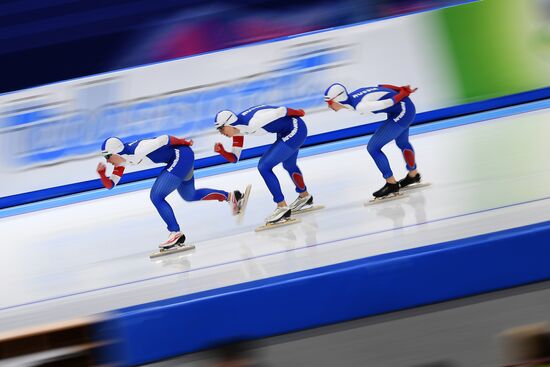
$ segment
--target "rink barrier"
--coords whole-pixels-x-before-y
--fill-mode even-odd
[[[417,114],[415,121],[411,126],[416,126],[478,113],[544,100],[550,98],[550,87],[535,90],[488,100],[430,111]],[[8,196],[0,198],[0,218],[13,215],[44,209],[43,207],[26,207],[12,211],[5,211],[5,209],[81,193],[97,190],[105,191],[99,179],[98,179]],[[381,125],[377,122],[310,136],[305,141],[303,148],[324,144],[340,140],[355,138],[371,134]],[[156,177],[162,169],[162,167],[124,174],[114,193],[126,192],[120,189],[128,184],[150,179]],[[226,164],[227,162],[221,156],[214,156],[195,160],[195,170]],[[270,146],[266,145],[242,150],[241,162],[259,157]],[[53,207],[66,204],[62,203],[57,205],[46,205],[46,207]],[[468,123],[480,122],[474,119]],[[88,201],[91,198],[83,198]]]
[[[115,311],[105,326],[105,335],[111,339],[121,341],[110,352],[109,357],[128,367],[206,349],[217,343],[234,339],[256,339],[449,300],[550,279],[549,257],[550,221],[372,257],[365,258],[202,292],[131,307]]]

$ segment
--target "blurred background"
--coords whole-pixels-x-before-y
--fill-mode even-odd
[[[550,0],[302,0],[291,2],[252,0],[220,1],[152,0],[7,0],[0,2],[0,204],[0,244],[36,243],[57,246],[54,254],[6,245],[0,264],[0,366],[90,366],[94,365],[207,366],[396,366],[411,367],[504,366],[550,366],[550,285],[544,269],[534,267],[529,252],[517,262],[517,274],[537,273],[527,280],[509,279],[510,287],[485,287],[483,292],[463,292],[460,275],[446,289],[440,303],[382,309],[369,316],[306,327],[291,317],[287,318],[300,326],[291,333],[234,337],[231,321],[247,304],[218,304],[223,323],[210,335],[171,335],[163,312],[144,320],[131,317],[153,310],[144,303],[171,300],[156,288],[130,297],[131,289],[111,297],[118,300],[111,314],[111,303],[94,300],[81,310],[55,300],[97,289],[132,285],[144,270],[160,281],[174,269],[184,272],[201,262],[178,257],[146,264],[131,242],[111,253],[112,242],[92,239],[93,247],[73,239],[82,233],[104,233],[109,218],[83,223],[76,218],[56,217],[56,200],[96,194],[102,187],[94,170],[101,141],[112,135],[129,141],[168,133],[193,138],[197,169],[219,166],[223,162],[211,150],[219,137],[211,126],[215,113],[224,108],[239,110],[264,102],[307,110],[310,146],[370,135],[379,125],[376,115],[359,119],[343,111],[338,121],[326,110],[321,94],[330,83],[341,82],[353,89],[378,83],[409,84],[420,87],[414,98],[419,126],[505,107],[513,108],[550,99]],[[448,190],[463,190],[449,206],[459,218],[464,207],[511,207],[510,200],[540,202],[548,199],[548,114],[518,116],[516,123],[476,144],[461,134],[442,153],[427,146],[425,156],[460,158]],[[129,167],[120,186],[135,183],[143,189],[160,170],[159,165]],[[413,201],[417,223],[425,223],[442,209],[424,210],[439,200],[429,192]],[[404,208],[391,206],[376,213],[376,217],[401,229],[412,216]],[[216,316],[181,317],[205,312],[183,300],[179,318],[190,320],[186,326],[199,329]],[[502,281],[488,261],[486,268],[465,269],[484,280],[465,278],[466,285]],[[238,231],[219,241],[240,244],[239,255],[247,259],[264,239],[240,243]],[[267,137],[248,142],[244,160],[258,157],[272,138]],[[266,278],[271,264],[254,264],[242,271],[244,282],[257,273]],[[192,277],[183,276],[170,286],[173,295],[189,295],[182,290]],[[290,251],[300,244],[291,230],[268,240],[291,239]],[[306,242],[316,257],[317,223]],[[304,307],[304,315],[326,316],[331,310]],[[120,260],[124,265],[114,287],[109,276]],[[518,160],[495,163],[482,157],[506,157],[513,153]],[[112,211],[133,219],[132,204]],[[49,311],[27,311],[26,306],[44,303]],[[51,216],[49,220],[29,219],[35,211]],[[473,187],[499,177],[499,186]],[[192,229],[209,236],[216,232],[199,225]],[[340,177],[328,185],[332,191],[348,179]],[[518,177],[534,184],[518,191]],[[550,210],[545,206],[536,212],[550,221]],[[389,268],[382,276],[389,280],[400,269]],[[221,271],[220,278],[231,279],[239,272]],[[135,237],[155,235],[136,227]],[[430,269],[409,267],[431,278]],[[341,211],[329,219],[335,223],[347,213]],[[157,352],[155,342],[173,353]],[[214,274],[198,280],[208,286]],[[509,252],[495,252],[495,263]],[[405,293],[388,302],[417,295]],[[522,128],[537,119],[541,126]],[[261,327],[263,319],[255,319],[253,327]],[[520,238],[513,245],[520,249],[524,244]],[[135,217],[149,211],[140,207]],[[454,199],[452,191],[440,197]],[[82,266],[84,273],[71,273]]]
[[[167,0],[156,1],[142,0],[93,1],[63,0],[42,1],[37,0],[5,0],[0,5],[0,68],[3,72],[0,93],[73,78],[182,57],[275,38],[370,20],[459,3],[461,0],[373,0],[365,1],[341,0],[336,7],[333,1],[320,0],[314,1],[301,0],[283,4],[278,1],[252,0],[221,1]]]

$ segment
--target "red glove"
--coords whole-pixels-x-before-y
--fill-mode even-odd
[[[410,89],[412,88],[408,85],[400,88],[399,93],[393,97],[394,103],[398,103],[402,101],[403,99],[407,97],[411,94],[415,92],[418,88]]]
[[[105,188],[110,189],[114,186],[114,185],[113,181],[108,178],[105,173],[106,171],[106,165],[103,163],[99,163],[96,169],[96,170],[100,177],[102,183]]]
[[[227,152],[222,144],[218,142],[218,143],[215,144],[214,149],[215,152],[221,155],[228,161],[232,163],[236,163],[237,162],[237,158],[236,155],[230,152]]]
[[[402,86],[401,89],[406,91],[410,94],[414,93],[418,88],[411,89],[410,85],[405,85],[407,86]]]
[[[99,175],[101,176],[105,176],[106,169],[106,165],[104,163],[100,162],[101,163],[98,163],[96,170]]]
[[[171,146],[192,146],[193,144],[193,140],[189,139],[190,140],[183,138],[178,138],[173,136],[169,136],[169,142]]]
[[[293,116],[302,117],[305,115],[305,111],[302,109],[298,109],[298,110],[290,108],[287,107],[287,112],[286,116]]]

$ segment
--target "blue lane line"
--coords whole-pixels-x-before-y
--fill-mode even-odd
[[[293,252],[313,247],[319,247],[355,239],[363,238],[389,232],[401,230],[445,221],[478,214],[545,201],[550,199],[550,196],[546,197],[489,208],[479,210],[435,219],[394,228],[390,228],[351,236],[314,244],[282,250],[264,254],[205,266],[177,272],[155,276],[108,286],[71,293],[54,297],[3,307],[0,308],[0,312],[13,309],[37,304],[96,292],[132,285],[143,283],[153,280],[161,279],[208,269],[210,269],[247,261],[259,259],[281,254]],[[433,244],[429,243],[421,246],[399,251],[391,252],[373,256],[373,257],[384,256],[387,258],[396,258],[400,257],[402,253],[412,254],[419,253],[426,251],[425,247],[440,244],[442,243]],[[541,222],[540,224],[544,224],[549,222]],[[225,287],[219,289],[228,289]],[[535,225],[534,223],[527,226]],[[448,241],[442,242],[447,244]],[[264,279],[270,279],[270,277]],[[239,286],[239,284],[233,286]]]
[[[0,218],[8,217],[72,204],[150,188],[154,182],[155,178],[129,183],[112,190],[100,189],[46,200],[0,210]],[[550,108],[550,99],[484,112],[417,126],[411,126],[410,135],[417,135],[426,133],[480,122],[488,120],[506,117],[542,109]],[[299,157],[305,157],[366,145],[370,139],[371,135],[304,148],[300,150]],[[257,167],[259,157],[232,164],[226,164],[199,169],[195,173],[195,178],[200,178]]]

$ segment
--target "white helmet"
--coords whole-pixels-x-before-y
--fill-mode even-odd
[[[332,101],[341,103],[345,104],[346,101],[347,103],[348,98],[348,94],[346,89],[343,85],[338,83],[334,83],[326,89],[324,96],[325,101],[328,102]]]
[[[102,145],[102,150],[101,154],[104,156],[115,154],[117,154],[123,151],[124,147],[123,143],[119,138],[115,137],[110,137],[104,141]]]
[[[233,123],[237,121],[238,119],[236,115],[232,111],[228,110],[223,110],[219,112],[218,112],[215,118],[215,128],[218,129],[222,128],[222,127]]]

